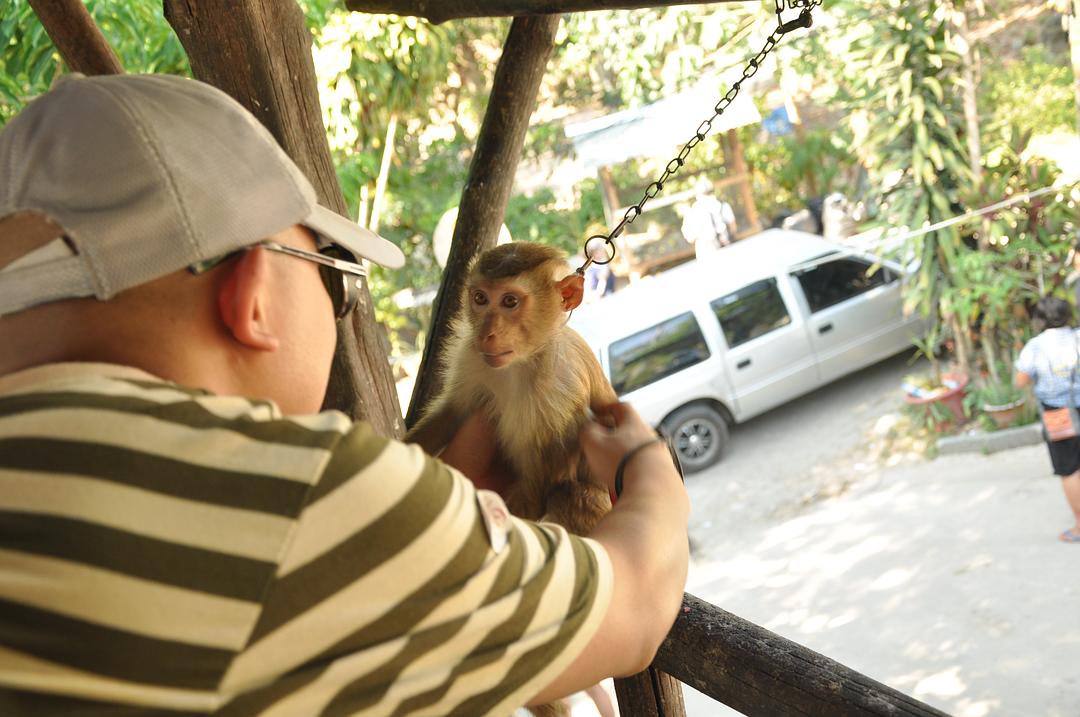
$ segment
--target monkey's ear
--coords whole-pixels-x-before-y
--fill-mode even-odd
[[[564,311],[570,311],[576,308],[582,303],[584,295],[584,276],[574,273],[565,277],[557,282],[556,286],[561,296]]]

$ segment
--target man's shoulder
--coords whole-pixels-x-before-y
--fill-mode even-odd
[[[34,423],[36,436],[43,440],[70,442],[73,446],[102,446],[147,455],[168,455],[173,462],[217,465],[228,470],[258,465],[271,475],[307,482],[314,481],[325,458],[357,426],[345,415],[334,410],[305,416],[284,416],[273,402],[263,399],[219,395],[206,390],[175,383],[129,367],[107,365],[71,364],[42,367],[0,378],[0,414],[43,417]],[[365,433],[369,440],[376,440],[369,430]]]

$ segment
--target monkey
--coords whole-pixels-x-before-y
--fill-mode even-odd
[[[576,273],[558,278],[566,269],[566,254],[554,247],[528,242],[512,242],[484,252],[471,265],[463,292],[463,309],[452,325],[452,334],[444,355],[444,387],[405,439],[434,454],[445,446],[468,415],[481,410],[495,427],[498,457],[515,478],[503,497],[511,513],[524,519],[554,521],[578,535],[588,534],[612,504],[606,488],[591,477],[577,438],[588,417],[590,408],[613,404],[618,398],[585,339],[565,325],[567,313],[582,303],[584,279]]]

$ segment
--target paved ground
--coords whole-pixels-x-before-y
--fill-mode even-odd
[[[865,478],[865,472],[872,464],[865,449],[866,437],[881,417],[898,411],[904,399],[900,384],[902,377],[913,370],[909,355],[903,354],[864,370],[732,429],[730,445],[721,463],[688,479],[687,483],[692,505],[691,534],[698,548],[707,550],[713,536],[725,536],[763,522],[791,515],[817,496],[838,493],[848,480]]]
[[[986,456],[968,454],[890,466],[868,460],[861,446],[874,423],[900,405],[899,379],[908,369],[904,358],[888,361],[734,430],[731,454],[718,467],[687,479],[693,503],[692,532],[695,550],[688,591],[959,717],[1076,717],[1080,712],[1080,546],[1058,543],[1054,536],[1069,522],[1065,504],[1042,445]],[[696,717],[737,714],[687,688],[688,715]]]

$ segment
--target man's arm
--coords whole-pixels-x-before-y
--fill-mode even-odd
[[[1033,378],[1028,374],[1019,370],[1015,372],[1014,379],[1014,384],[1019,388],[1023,388],[1033,384]]]
[[[600,627],[581,654],[556,679],[533,698],[529,704],[541,704],[585,688],[607,677],[631,675],[642,670],[650,663],[676,617],[684,591],[688,561],[688,497],[664,443],[656,443],[636,453],[625,468],[623,494],[589,537],[603,545],[613,566],[614,582],[611,599]],[[613,483],[616,466],[625,453],[656,435],[627,404],[617,404],[607,412],[616,422],[613,431],[592,422],[582,433],[582,443],[592,474]]]
[[[665,445],[657,443],[639,451],[626,465],[622,495],[589,537],[604,547],[613,569],[613,589],[603,620],[585,648],[564,671],[530,700],[530,704],[544,704],[589,687],[608,677],[631,675],[645,668],[666,636],[680,606],[686,579],[689,547],[687,530],[689,505],[684,486]],[[592,475],[602,478],[613,491],[615,468],[626,452],[657,436],[628,404],[616,404],[596,412],[614,422],[613,430],[592,422],[582,431],[581,440]],[[494,445],[493,428],[484,418],[471,417],[441,457],[462,471],[478,485],[500,491],[511,477],[489,462],[498,452],[483,449],[488,444]]]

